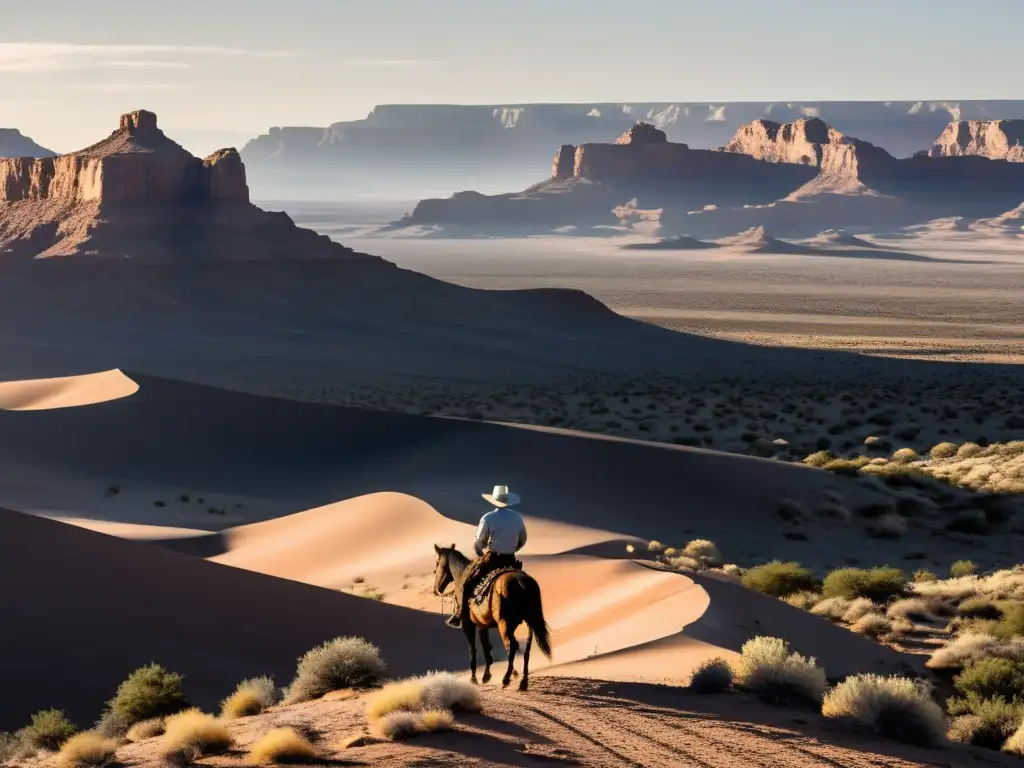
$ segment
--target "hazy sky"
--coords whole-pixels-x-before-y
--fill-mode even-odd
[[[318,125],[362,117],[377,103],[481,103],[599,101],[875,100],[1024,98],[1018,52],[1024,21],[1024,0],[988,0],[975,10],[961,0],[556,0],[363,0],[0,0],[0,127],[15,127],[57,151],[71,151],[108,134],[121,112],[142,107],[157,111],[163,127],[196,152],[241,142],[273,125]]]

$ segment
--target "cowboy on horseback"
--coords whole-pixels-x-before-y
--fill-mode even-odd
[[[461,587],[457,583],[454,591],[455,610],[445,623],[454,628],[462,628],[468,620],[468,605],[474,590],[490,572],[504,568],[516,568],[521,570],[521,564],[516,558],[516,553],[526,544],[527,536],[525,524],[520,514],[512,508],[520,502],[520,496],[509,492],[507,486],[497,485],[490,494],[482,494],[483,498],[494,505],[494,509],[482,516],[478,526],[475,544],[476,558],[468,565]]]

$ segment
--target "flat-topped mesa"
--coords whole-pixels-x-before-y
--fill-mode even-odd
[[[1024,119],[988,121],[970,120],[950,122],[928,152],[931,157],[946,157],[975,156],[1024,164]]]
[[[683,161],[683,156],[690,151],[686,144],[668,142],[666,133],[649,123],[640,121],[635,124],[612,143],[588,143],[577,146],[564,144],[555,155],[552,177],[556,179],[584,179],[610,184],[634,180],[650,180],[660,177],[670,177]]]
[[[78,152],[44,159],[18,158],[0,160],[0,202],[47,199],[74,202],[92,201],[118,203],[150,201],[179,202],[208,200],[245,202],[249,200],[244,167],[236,150],[222,150],[202,161],[168,138],[158,128],[156,115],[144,109],[121,115],[119,126],[108,138]]]

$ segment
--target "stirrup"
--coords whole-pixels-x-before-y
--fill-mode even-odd
[[[453,614],[445,622],[447,626],[454,628],[462,628],[462,620],[461,616],[457,614]]]

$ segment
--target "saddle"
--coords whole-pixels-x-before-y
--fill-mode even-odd
[[[474,588],[471,598],[472,602],[480,606],[489,596],[495,580],[503,574],[511,572],[518,572],[522,571],[522,562],[517,560],[515,566],[508,566],[499,568],[489,572],[485,576]]]

